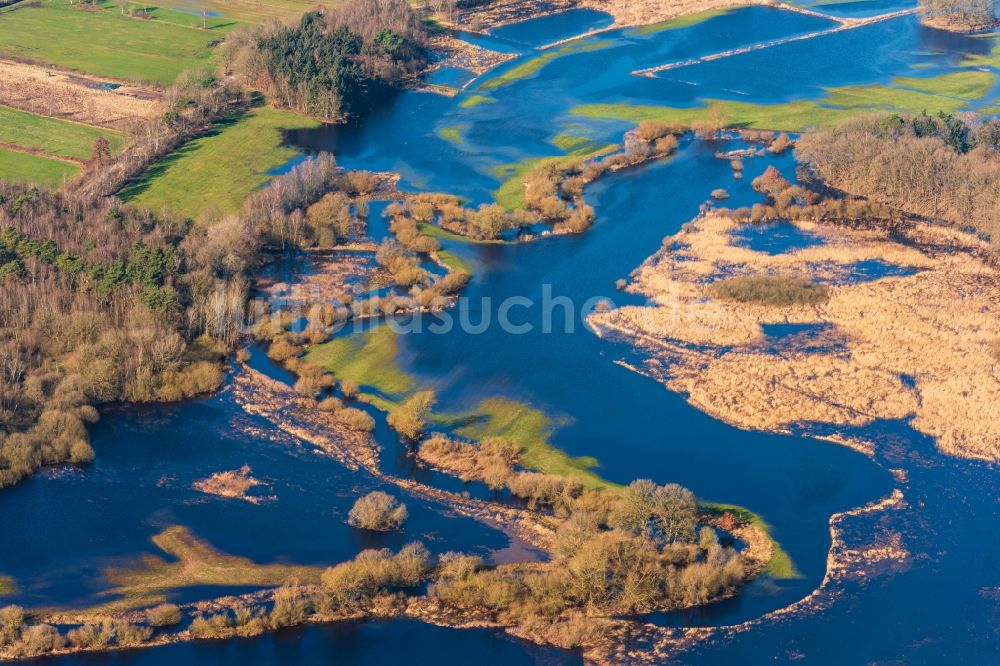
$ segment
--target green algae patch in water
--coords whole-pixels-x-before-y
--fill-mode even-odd
[[[701,505],[703,509],[715,514],[730,513],[742,522],[750,524],[761,530],[770,540],[773,546],[773,552],[764,572],[776,579],[787,580],[804,578],[791,558],[778,541],[773,538],[770,525],[763,518],[751,511],[738,505],[703,501]]]
[[[990,67],[996,69],[1000,69],[1000,38],[994,38],[994,44],[990,54],[984,55],[971,55],[966,57],[960,65],[964,67]]]
[[[467,109],[476,107],[485,104],[491,104],[497,102],[496,98],[479,94],[471,94],[459,103],[459,108]]]
[[[11,595],[15,593],[17,589],[14,579],[11,577],[0,574],[0,597]]]
[[[332,340],[309,350],[304,357],[306,361],[319,365],[330,372],[339,380],[347,379],[363,387],[371,387],[385,395],[399,398],[416,388],[414,378],[402,370],[396,360],[399,348],[396,332],[386,326],[378,326],[370,330]]]
[[[641,35],[646,36],[652,35],[666,31],[689,27],[728,13],[733,8],[717,8],[684,15],[656,23],[637,27],[636,32]]]
[[[153,543],[164,553],[172,557],[173,561],[147,554],[134,567],[114,567],[106,570],[105,577],[114,586],[106,595],[121,597],[89,610],[89,612],[119,612],[164,602],[166,593],[186,587],[205,586],[230,587],[275,587],[295,578],[304,584],[318,582],[324,567],[280,564],[258,564],[248,559],[220,552],[207,543],[196,538],[184,526],[171,526],[152,538]]]

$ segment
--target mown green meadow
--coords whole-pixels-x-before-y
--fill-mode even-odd
[[[55,187],[60,186],[64,178],[73,178],[80,170],[80,166],[71,162],[12,150],[0,147],[0,179],[22,181],[36,183],[49,187]]]
[[[200,28],[200,17],[194,14],[158,9],[151,10],[150,19],[135,18],[123,14],[112,1],[99,2],[93,9],[84,8],[84,4],[70,5],[60,0],[39,0],[31,3],[18,3],[0,11],[0,54],[100,76],[165,84],[171,84],[182,70],[210,61],[212,44],[222,39],[235,22],[210,18],[207,31]]]
[[[52,118],[7,107],[0,105],[0,144],[7,144],[40,151],[65,158],[86,159],[91,158],[94,141],[99,137],[105,137],[112,152],[120,150],[124,142],[122,135],[116,132],[83,124]]]
[[[192,218],[207,208],[222,214],[238,212],[244,200],[255,190],[271,178],[270,172],[300,153],[284,142],[284,131],[317,127],[319,122],[292,112],[259,106],[245,114],[222,121],[215,128],[188,142],[152,166],[140,177],[125,187],[119,195],[125,200],[141,204],[156,210],[167,208]]]

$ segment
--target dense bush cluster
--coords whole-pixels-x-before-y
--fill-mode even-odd
[[[409,515],[406,506],[390,495],[381,491],[374,491],[363,496],[356,501],[349,513],[348,522],[353,527],[375,531],[390,531],[400,529]]]
[[[720,546],[714,531],[707,527],[696,533],[697,509],[694,496],[678,486],[658,486],[648,481],[636,481],[618,499],[604,495],[601,502],[592,502],[594,498],[577,500],[557,532],[553,548],[554,566],[527,564],[487,567],[477,558],[461,555],[442,556],[431,593],[443,603],[463,609],[476,608],[495,613],[501,621],[523,625],[541,618],[565,617],[579,609],[588,614],[628,613],[703,603],[733,588],[744,579],[743,566],[733,550]]]

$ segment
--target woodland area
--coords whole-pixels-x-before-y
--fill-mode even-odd
[[[322,10],[305,14],[297,26],[287,27],[277,23],[233,33],[223,46],[223,66],[227,73],[236,73],[248,86],[263,91],[274,104],[329,120],[338,120],[350,114],[364,111],[398,89],[417,74],[427,63],[426,31],[419,17],[404,0],[381,0],[369,3],[356,2],[344,4],[333,10]]]
[[[831,186],[908,213],[972,228],[993,240],[994,244],[1000,243],[1000,121],[969,115],[957,116],[942,113],[936,116],[921,115],[905,117],[897,115],[865,118],[849,121],[834,128],[811,131],[796,141],[797,157],[809,166],[817,176]]]

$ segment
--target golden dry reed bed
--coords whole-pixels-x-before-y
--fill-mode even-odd
[[[131,120],[152,118],[164,112],[164,105],[158,93],[150,89],[126,84],[112,90],[100,89],[101,84],[112,83],[112,79],[99,79],[63,72],[50,68],[7,60],[0,60],[0,68],[3,72],[0,82],[0,103],[27,111],[110,128],[121,129]]]
[[[967,233],[912,221],[893,231],[851,229],[801,222],[795,224],[824,238],[826,243],[774,256],[733,244],[739,223],[723,217],[702,217],[689,224],[635,272],[630,291],[648,296],[654,305],[625,307],[591,318],[599,330],[621,333],[652,354],[641,370],[661,380],[700,409],[739,427],[783,432],[800,423],[863,425],[879,419],[912,418],[913,428],[934,438],[940,450],[953,456],[1000,461],[1000,358],[996,351],[1000,333],[1000,276],[989,244]],[[711,284],[727,277],[767,275],[830,282],[828,299],[815,305],[769,305],[724,300],[710,296]],[[762,324],[825,324],[821,337],[806,346],[766,340]],[[852,263],[877,259],[918,270],[915,274],[863,282],[849,278]]]

